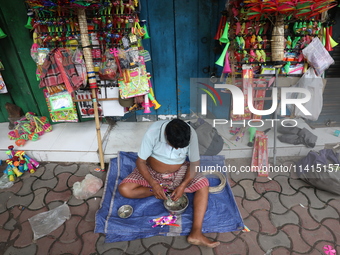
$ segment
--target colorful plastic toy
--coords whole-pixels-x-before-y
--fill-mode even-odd
[[[155,223],[152,227],[154,228],[158,226],[160,226],[162,227],[166,225],[173,226],[180,226],[177,224],[175,224],[177,217],[174,215],[170,215],[168,216],[162,216],[160,217],[149,221],[150,223],[154,222]]]
[[[6,153],[8,157],[6,161],[7,165],[7,167],[4,172],[8,177],[9,181],[15,181],[15,177],[19,177],[28,170],[31,174],[35,172],[37,167],[39,167],[39,163],[35,160],[27,156],[24,151],[14,151],[14,147],[15,146],[11,145],[7,147],[9,149]]]

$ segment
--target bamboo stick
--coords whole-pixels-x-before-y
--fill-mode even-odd
[[[92,92],[92,98],[94,110],[96,129],[97,134],[98,150],[101,168],[103,171],[105,167],[104,162],[104,158],[102,144],[100,126],[98,110],[98,103],[96,89],[98,89],[95,75],[93,63],[92,56],[90,41],[88,34],[88,30],[85,9],[78,9],[78,19],[81,37],[81,41],[85,60],[85,63],[87,70],[89,84]]]

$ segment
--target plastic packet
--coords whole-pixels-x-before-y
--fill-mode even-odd
[[[117,65],[116,65],[114,57],[109,51],[110,50],[106,50],[105,54],[104,54],[102,62],[100,67],[99,74],[100,79],[105,80],[116,80]]]
[[[128,69],[130,66],[130,62],[129,57],[126,51],[122,49],[118,49],[118,55],[121,68],[122,69]]]
[[[78,199],[86,199],[98,192],[98,190],[102,187],[103,183],[103,181],[97,177],[91,174],[87,174],[84,180],[80,182],[75,182],[73,185],[73,195]]]
[[[85,65],[85,61],[84,58],[83,53],[80,49],[76,49],[74,53],[73,52],[72,61],[73,62],[77,71],[79,77],[81,77],[83,81],[83,86],[84,88],[87,84],[87,70]]]
[[[0,178],[0,189],[4,189],[12,187],[14,183],[10,181],[9,180],[8,176],[7,174],[3,174]]]
[[[323,45],[318,37],[315,37],[309,45],[302,50],[302,52],[304,56],[307,60],[310,65],[314,68],[317,75],[320,76],[330,65],[334,63],[334,59],[331,57],[329,53]]]
[[[38,54],[37,59],[35,59],[33,58],[36,63],[40,66],[44,63],[46,58],[49,53],[49,49],[47,48],[38,48]]]
[[[133,47],[135,48],[130,48],[128,52],[130,60],[130,62],[135,63],[133,64],[138,64],[139,60],[139,52],[137,47]]]
[[[40,213],[28,219],[29,222],[32,228],[34,235],[34,240],[36,240],[50,233],[62,225],[66,220],[70,219],[71,214],[68,206],[65,201],[65,203],[64,204],[57,207],[49,211]]]
[[[129,48],[130,45],[129,40],[125,35],[122,39],[123,46],[125,49]]]

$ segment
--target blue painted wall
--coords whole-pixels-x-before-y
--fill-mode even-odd
[[[204,73],[203,69],[210,66],[211,72],[216,65],[213,63],[218,59],[220,52],[214,52],[214,48],[219,48],[218,42],[213,39],[215,35],[220,17],[226,2],[225,0],[172,0],[168,1],[146,0],[141,0],[141,20],[147,20],[149,34],[151,38],[143,41],[143,46],[150,51],[152,61],[147,62],[147,68],[152,76],[152,82],[156,97],[162,107],[157,110],[152,109],[152,114],[163,115],[181,115],[190,113],[190,78],[209,78],[212,72]],[[229,104],[227,104],[225,112],[229,113]],[[143,114],[142,110],[136,114]]]

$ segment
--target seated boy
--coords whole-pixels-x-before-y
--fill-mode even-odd
[[[206,246],[213,248],[219,245],[219,242],[213,242],[202,234],[202,225],[208,202],[209,188],[209,182],[203,175],[196,173],[195,169],[199,164],[200,157],[199,154],[197,134],[193,128],[185,122],[179,119],[174,119],[170,121],[158,121],[152,124],[145,134],[143,138],[136,163],[136,167],[133,172],[124,179],[119,186],[119,191],[124,197],[131,198],[142,198],[154,196],[158,199],[167,199],[163,189],[164,187],[172,191],[171,196],[172,200],[176,201],[186,192],[190,193],[195,192],[193,204],[193,223],[192,228],[187,240],[190,244]],[[190,163],[185,161],[188,155]]]

